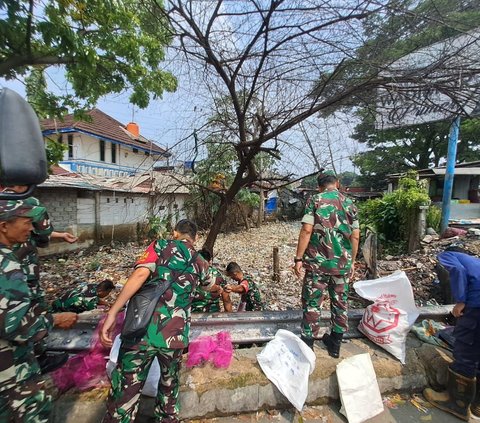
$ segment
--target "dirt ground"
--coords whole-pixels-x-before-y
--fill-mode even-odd
[[[244,270],[251,275],[258,284],[269,310],[280,310],[300,308],[301,280],[297,279],[291,270],[300,226],[299,222],[284,223],[279,222],[266,224],[260,228],[256,228],[220,235],[216,243],[214,254],[214,265],[223,271],[229,261],[237,261]],[[42,258],[41,280],[50,301],[81,282],[98,282],[108,278],[118,284],[119,288],[126,282],[136,258],[142,253],[146,246],[133,243],[119,245],[94,247],[86,250],[48,258]],[[390,273],[398,269],[405,270],[411,282],[418,305],[445,303],[441,292],[434,269],[436,262],[436,254],[450,244],[459,240],[455,238],[448,240],[432,240],[428,243],[422,243],[422,248],[413,254],[396,257],[388,256],[378,262],[380,275]],[[273,270],[273,247],[279,247],[280,275],[280,283],[274,282],[272,278]],[[480,237],[468,237],[461,240],[475,253],[480,253]],[[356,268],[355,281],[365,278],[365,266],[360,256]],[[351,307],[360,307],[365,304],[352,290],[351,295]],[[202,237],[197,244],[199,248],[202,244]]]

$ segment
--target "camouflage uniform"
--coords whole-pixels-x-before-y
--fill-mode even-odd
[[[29,239],[24,243],[14,245],[12,249],[24,267],[31,293],[31,300],[47,312],[49,308],[45,297],[45,293],[39,282],[39,262],[38,247],[42,248],[46,247],[49,243],[50,236],[54,229],[51,224],[47,211],[35,197],[30,197],[22,201],[23,203],[34,208],[37,212],[35,216],[32,220],[32,224],[34,228]],[[37,356],[45,352],[45,342],[42,340],[35,344],[35,352]]]
[[[214,292],[215,293],[208,292],[201,288],[202,287],[197,286],[192,303],[191,312],[206,312],[211,313],[216,312],[220,312],[220,302],[221,294]],[[215,284],[221,286],[223,289],[227,284],[227,283],[221,272],[217,269],[213,267],[209,267],[208,272],[210,277],[212,281],[213,279]]]
[[[53,325],[53,318],[46,310],[38,299],[38,292],[31,288],[27,276],[29,272],[29,267],[20,261],[13,250],[4,245],[0,245],[0,422],[7,422],[11,420],[27,422],[48,422],[51,406],[51,399],[43,390],[42,383],[39,379],[40,371],[33,349],[34,343],[44,338]],[[40,208],[33,209],[26,201],[0,201],[0,219],[4,220],[16,216],[31,217],[35,220],[44,209]]]
[[[97,284],[85,284],[81,284],[52,303],[52,312],[68,312],[81,313],[85,311],[92,310],[97,307],[99,300],[97,292]]]
[[[241,296],[241,303],[245,303],[245,311],[262,311],[265,309],[265,305],[261,298],[261,294],[257,285],[250,276],[244,275],[243,280],[239,284],[245,288],[245,292]]]
[[[103,422],[118,422],[127,423],[133,421],[137,412],[139,395],[153,360],[157,356],[161,370],[161,375],[154,414],[156,419],[163,422],[177,422],[178,406],[177,402],[179,385],[178,379],[182,352],[188,345],[191,314],[191,303],[197,284],[209,289],[213,284],[208,275],[208,263],[196,253],[189,241],[176,241],[158,240],[150,245],[144,254],[136,263],[136,268],[145,267],[152,271],[145,284],[154,284],[169,280],[175,281],[160,299],[144,336],[138,344],[132,345],[123,340],[121,345],[117,367],[112,374],[112,387],[107,404],[107,413]],[[191,259],[195,255],[191,264],[185,267]]]
[[[357,210],[352,201],[335,189],[330,189],[311,197],[308,201],[302,223],[313,225],[313,231],[303,258],[304,267],[306,272],[302,292],[303,319],[302,324],[302,335],[307,338],[315,338],[319,336],[321,309],[327,289],[330,297],[332,318],[332,332],[343,333],[348,329],[347,314],[347,301],[349,286],[349,275],[352,265],[352,244],[350,239],[353,230],[359,228],[357,216]]]

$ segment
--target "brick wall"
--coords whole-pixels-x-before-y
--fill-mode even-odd
[[[38,188],[35,195],[47,209],[50,218],[55,230],[60,231],[71,230],[77,225],[77,193],[75,189],[52,189]]]

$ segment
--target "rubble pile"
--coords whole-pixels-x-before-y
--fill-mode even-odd
[[[301,307],[301,281],[295,277],[291,269],[300,227],[300,222],[279,222],[266,224],[261,227],[225,234],[220,234],[215,245],[214,264],[222,271],[230,261],[237,261],[245,272],[251,275],[260,288],[269,310],[297,309]],[[113,280],[119,287],[124,284],[132,271],[135,260],[145,249],[147,245],[129,244],[93,247],[86,250],[48,258],[42,257],[41,280],[50,301],[82,282],[94,283],[107,279]],[[387,255],[378,261],[379,277],[397,270],[404,270],[410,279],[418,305],[445,303],[434,268],[436,263],[436,254],[455,242],[462,242],[473,254],[480,254],[480,236],[471,234],[466,237],[441,240],[434,236],[428,236],[419,250],[411,254],[393,257]],[[273,247],[279,247],[280,282],[273,282]],[[366,279],[366,267],[360,256],[356,264],[354,280]],[[349,295],[352,307],[365,307],[365,300],[358,297],[352,289]],[[206,236],[202,236],[196,244],[199,248],[202,244]],[[235,302],[239,299],[232,298]]]

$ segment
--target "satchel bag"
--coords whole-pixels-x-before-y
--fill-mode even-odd
[[[143,285],[132,297],[129,301],[121,334],[121,339],[132,343],[137,343],[145,334],[158,302],[164,293],[169,289],[171,285],[179,279],[198,256],[198,253],[194,253],[184,269],[175,279],[164,281],[160,283]]]

